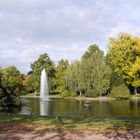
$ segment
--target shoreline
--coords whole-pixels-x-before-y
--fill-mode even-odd
[[[131,97],[127,99],[125,98],[120,98],[106,97],[86,97],[82,96],[72,97],[65,97],[58,95],[48,95],[48,98],[53,99],[72,99],[84,101],[84,100],[93,101],[105,101],[120,100],[135,100],[140,99],[140,96],[136,95],[131,95]],[[22,98],[26,98],[37,99],[41,97],[39,96],[37,96],[33,94],[29,94],[27,95],[23,95],[19,97]]]
[[[64,97],[57,95],[49,95],[48,98],[57,99],[70,99],[83,100],[81,101],[85,100],[92,101],[98,100],[99,102],[99,100],[103,101],[116,100],[116,98],[106,97],[95,97],[97,98],[89,97],[79,97],[81,96],[77,97]],[[22,98],[32,98],[37,99],[41,97],[37,96],[30,96],[24,95],[26,96],[19,96]]]

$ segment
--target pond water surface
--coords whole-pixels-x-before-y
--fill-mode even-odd
[[[125,117],[140,116],[140,100],[122,100],[102,101],[91,101],[91,103],[89,107],[85,107],[84,101],[77,100],[73,99],[62,99],[64,98],[56,99],[51,99],[48,101],[43,101],[39,99],[32,99],[22,98],[22,101],[23,105],[20,112],[17,114],[28,115],[32,115],[51,116],[63,116],[82,117]]]

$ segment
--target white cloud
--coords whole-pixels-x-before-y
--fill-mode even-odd
[[[139,22],[140,15],[139,10],[140,2],[136,0],[132,1],[120,0],[116,1],[112,0],[106,0],[106,4],[104,0],[93,1],[87,0],[56,0],[58,1],[50,0],[21,0],[23,1],[15,0],[6,0],[4,1],[0,1],[0,65],[4,66],[13,65],[17,66],[22,72],[26,72],[30,69],[30,64],[42,53],[46,52],[55,61],[57,61],[63,57],[71,60],[75,59],[79,59],[84,52],[90,44],[95,43],[100,44],[101,49],[105,50],[108,38],[108,36],[113,36],[121,32],[127,32],[139,35],[140,31],[139,27],[140,21]]]

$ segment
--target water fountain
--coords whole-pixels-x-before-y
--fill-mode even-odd
[[[40,99],[44,100],[48,98],[48,84],[47,75],[45,69],[43,69],[41,73],[41,77],[40,90]]]

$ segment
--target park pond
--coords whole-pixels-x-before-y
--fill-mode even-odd
[[[102,100],[104,101],[96,100],[90,101],[90,106],[85,106],[85,101],[83,100],[70,99],[58,98],[57,99],[53,98],[46,101],[43,101],[37,98],[21,98],[22,102],[22,106],[20,111],[15,113],[25,115],[32,115],[37,116],[35,115],[46,116],[59,116],[78,117],[85,117],[89,118],[94,117],[135,117],[140,116],[140,99],[130,100],[106,100],[108,101]]]

